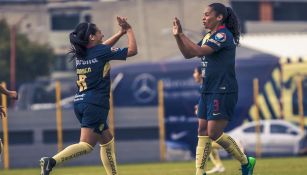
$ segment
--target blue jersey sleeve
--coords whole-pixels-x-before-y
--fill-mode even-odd
[[[106,52],[104,56],[109,60],[126,60],[128,52],[128,48],[117,48],[108,46],[105,48],[105,52]]]
[[[90,49],[87,54],[91,57],[97,57],[98,59],[107,60],[126,60],[128,52],[128,48],[117,48],[108,46],[108,45],[101,44],[96,46],[95,47],[95,48]]]
[[[208,39],[205,45],[206,45],[212,48],[216,51],[218,51],[223,48],[227,45],[227,38],[228,40],[226,33],[222,32],[218,32],[214,34],[209,38],[211,39]]]

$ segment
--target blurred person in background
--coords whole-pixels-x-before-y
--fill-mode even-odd
[[[4,94],[8,96],[10,98],[16,100],[18,99],[18,95],[16,91],[11,91],[7,89],[0,84],[0,94]],[[2,120],[2,117],[6,117],[6,115],[4,107],[0,105],[0,117]],[[0,157],[3,151],[3,144],[1,138],[0,139]]]
[[[93,149],[97,142],[100,144],[100,156],[107,175],[118,175],[114,144],[114,138],[110,131],[107,123],[107,119],[110,106],[109,107],[110,89],[110,69],[111,69],[109,61],[114,60],[126,60],[126,58],[137,54],[137,46],[134,33],[126,18],[121,17],[117,17],[117,22],[121,28],[119,32],[114,35],[110,38],[104,41],[102,40],[104,36],[101,30],[94,23],[80,23],[69,36],[72,47],[69,53],[73,54],[72,58],[76,63],[77,84],[79,91],[75,96],[74,103],[74,108],[75,114],[81,125],[81,129],[80,142],[69,146],[57,154],[52,157],[42,157],[40,161],[41,171],[41,175],[49,175],[52,168],[64,162],[83,155],[90,153]],[[119,48],[111,47],[125,34],[127,34],[128,42],[128,48]]]
[[[202,95],[198,105],[198,110],[203,109],[203,115],[198,115],[199,120],[198,133],[198,142],[196,150],[196,175],[205,175],[205,173],[208,158],[211,152],[212,145],[211,142],[214,141],[226,150],[230,154],[241,163],[242,175],[252,175],[254,167],[256,162],[255,158],[246,156],[240,149],[236,142],[228,135],[223,132],[233,115],[238,96],[238,88],[235,71],[235,57],[236,47],[239,43],[240,35],[240,28],[238,19],[232,9],[220,3],[212,3],[204,10],[203,17],[203,26],[209,31],[198,44],[191,41],[183,32],[179,19],[175,16],[173,23],[173,34],[176,40],[178,46],[181,52],[186,59],[197,57],[201,57],[201,65],[203,82],[202,85]]]
[[[221,173],[225,171],[225,168],[223,164],[219,155],[218,149],[222,148],[217,143],[213,141],[212,144],[212,148],[211,152],[209,156],[211,161],[213,164],[213,168],[209,169],[211,170],[206,171],[206,174]],[[202,82],[201,67],[196,67],[194,68],[193,77],[194,79],[197,84],[200,84],[200,92],[202,87]],[[205,115],[204,112],[203,108],[200,108],[200,110],[198,110],[198,105],[195,105],[195,115],[198,116]],[[198,113],[199,111],[199,115]]]

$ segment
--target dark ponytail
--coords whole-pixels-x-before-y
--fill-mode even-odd
[[[70,44],[71,42],[71,47],[68,53],[68,54],[72,54],[71,60],[72,59],[76,59],[74,58],[82,59],[85,57],[86,53],[86,46],[87,46],[89,42],[89,38],[90,34],[93,34],[93,36],[96,32],[96,28],[95,24],[89,23],[82,23],[78,24],[74,31],[69,34]]]
[[[217,17],[218,15],[222,15],[223,17],[222,23],[228,28],[233,35],[236,45],[239,45],[240,35],[240,26],[239,21],[235,13],[232,9],[232,8],[224,6],[223,4],[219,3],[213,3],[209,5],[216,13]]]
[[[233,8],[227,7],[226,6],[228,16],[226,17],[224,21],[225,25],[232,33],[233,34],[234,40],[237,45],[239,44],[240,36],[240,26],[239,21],[236,15],[232,9]]]

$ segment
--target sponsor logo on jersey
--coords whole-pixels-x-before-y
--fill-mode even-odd
[[[81,95],[76,94],[74,97],[74,102],[80,101],[84,100],[85,94],[81,94]]]
[[[84,60],[76,59],[76,66],[83,65],[88,65],[98,63],[98,59],[96,58],[95,58],[88,60]]]

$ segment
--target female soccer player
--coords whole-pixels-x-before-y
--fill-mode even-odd
[[[220,145],[214,142],[212,142],[212,148],[211,152],[209,156],[212,163],[213,163],[214,167],[208,171],[206,171],[206,174],[221,173],[225,171],[225,168],[223,164],[219,155],[218,149],[220,149]],[[202,84],[201,67],[196,67],[194,68],[193,77],[196,83],[201,84]],[[196,105],[195,108],[195,113],[198,117],[198,112],[200,113],[200,115],[204,115],[203,112],[204,112],[202,108],[201,110],[202,111],[198,111],[198,105]]]
[[[72,47],[70,53],[72,53],[75,60],[77,77],[78,79],[77,84],[80,91],[75,95],[74,104],[74,108],[75,114],[81,125],[81,129],[80,142],[69,146],[59,153],[52,157],[44,157],[40,159],[41,175],[49,175],[52,168],[68,160],[90,153],[98,141],[100,145],[100,156],[107,174],[110,175],[118,175],[114,146],[114,139],[108,128],[107,119],[109,108],[110,86],[110,66],[109,61],[114,60],[126,60],[126,58],[137,54],[137,46],[133,30],[126,20],[126,18],[118,17],[116,18],[121,29],[118,33],[105,41],[102,40],[104,36],[99,28],[95,24],[89,23],[80,23],[69,36]],[[128,40],[128,48],[117,48],[111,47],[125,34],[127,34]]]
[[[198,112],[199,121],[198,134],[198,144],[196,150],[196,175],[202,175],[206,174],[205,169],[207,160],[211,151],[211,144],[212,140],[220,145],[230,154],[241,163],[242,169],[242,175],[252,175],[255,164],[255,158],[246,156],[239,148],[236,142],[229,136],[223,132],[228,123],[231,119],[233,115],[238,96],[238,89],[235,71],[235,57],[236,47],[239,43],[240,35],[240,30],[238,20],[234,12],[230,7],[226,7],[220,3],[213,3],[206,8],[203,14],[203,26],[209,31],[201,41],[197,44],[193,43],[183,32],[179,19],[175,17],[173,24],[173,34],[177,42],[179,49],[185,58],[201,57],[201,64],[203,81],[202,90],[202,96],[197,108],[199,112],[201,108],[204,112],[201,116]]]

